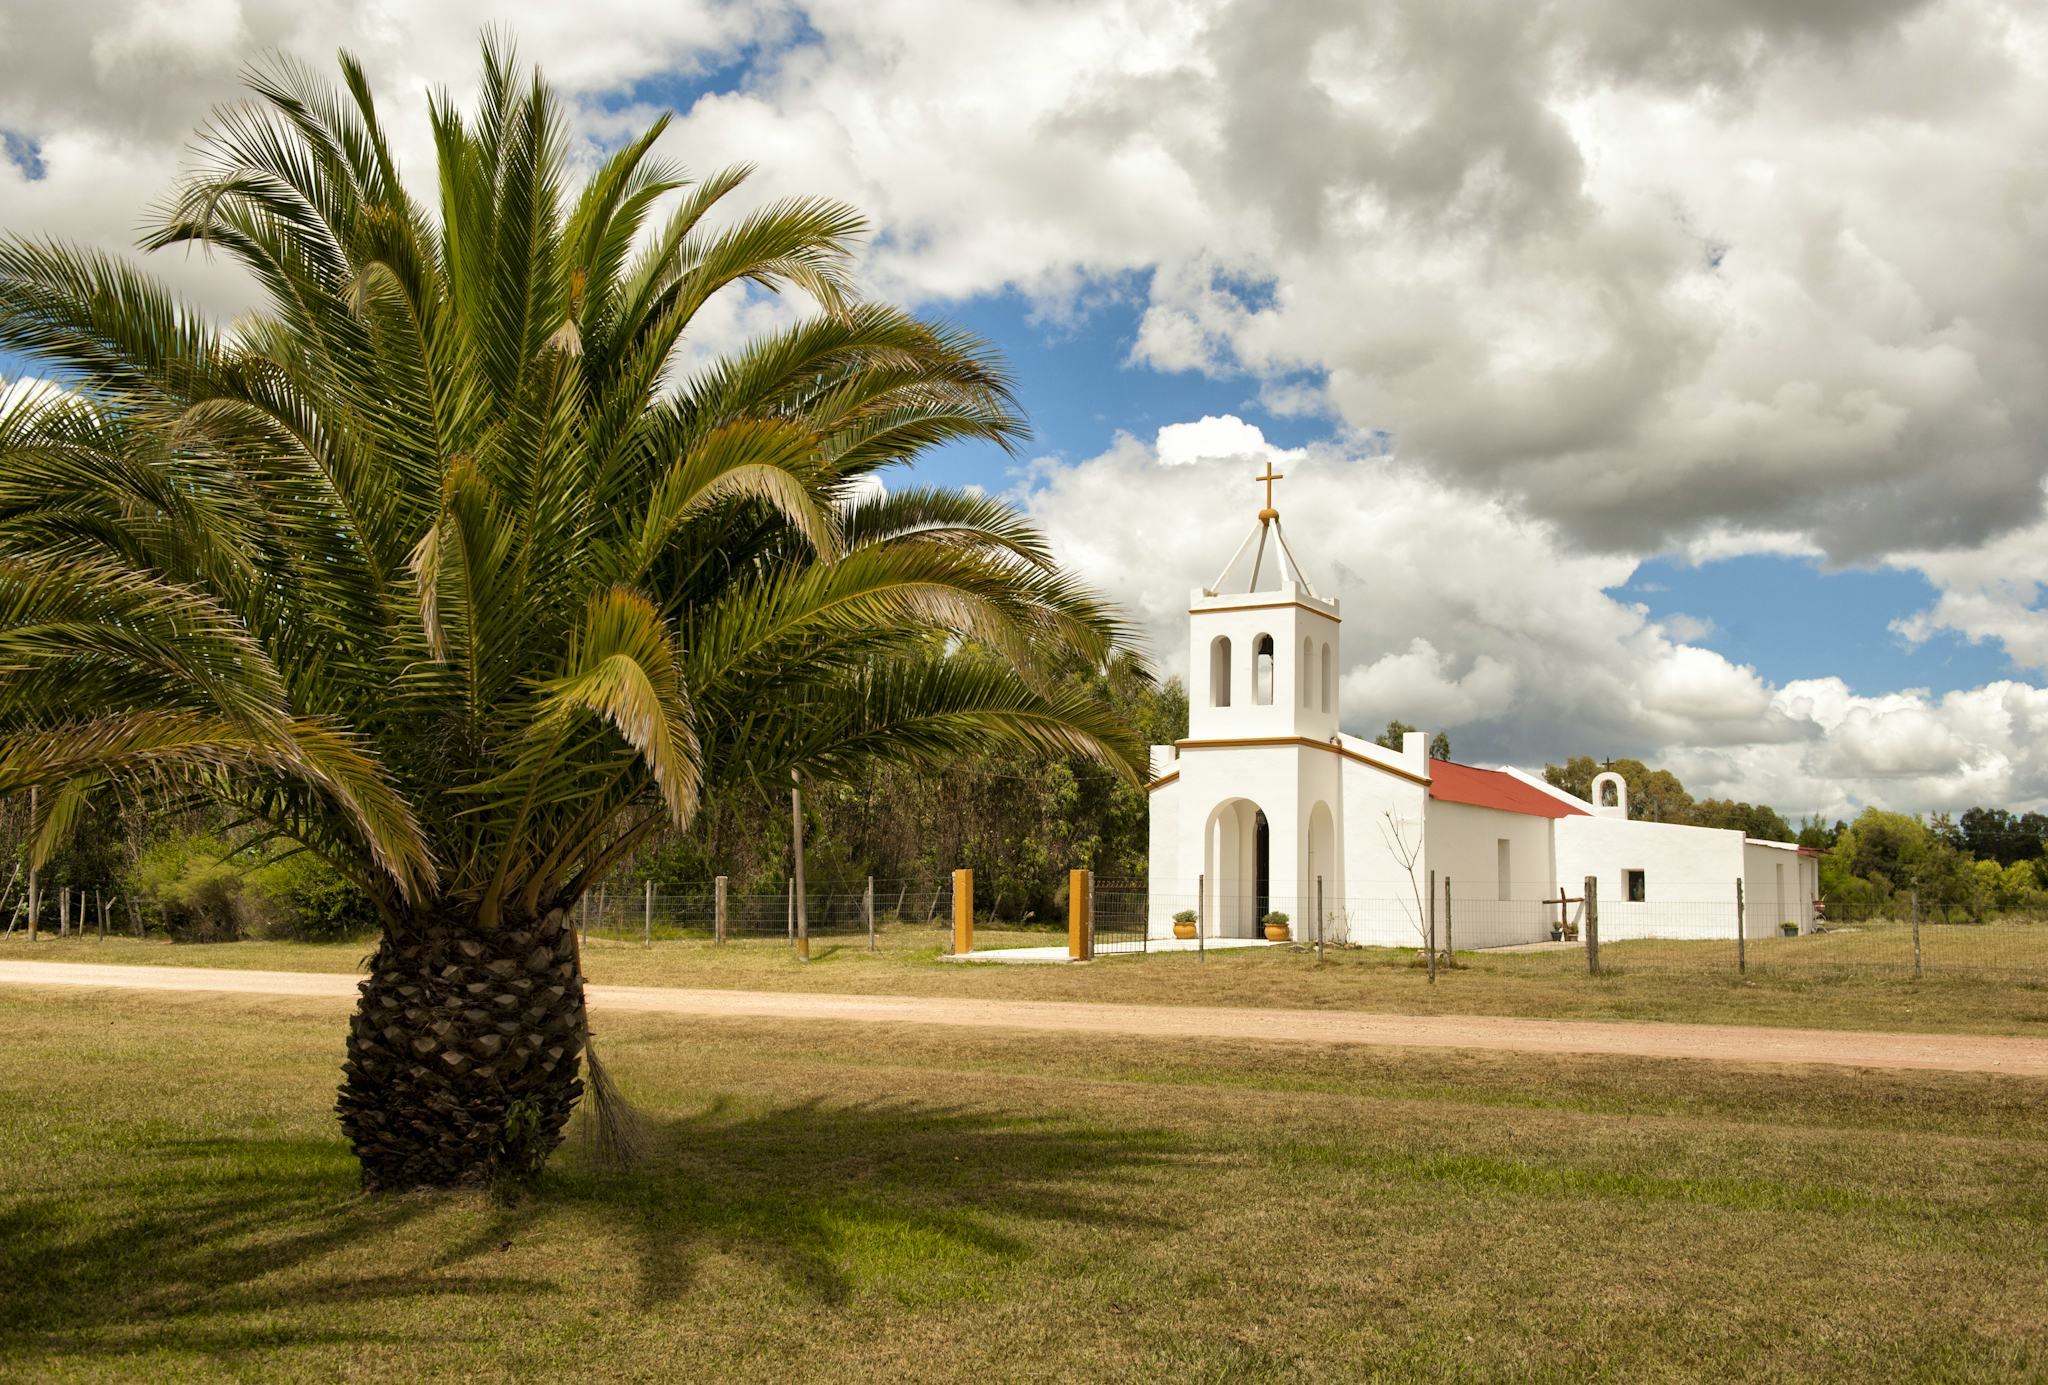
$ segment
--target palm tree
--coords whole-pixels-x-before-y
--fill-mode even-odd
[[[54,243],[0,239],[0,346],[32,356],[62,382],[0,415],[0,795],[42,788],[42,813],[69,812],[94,787],[218,804],[325,859],[370,894],[383,928],[350,1030],[338,1109],[369,1189],[478,1183],[532,1174],[556,1146],[582,1089],[583,987],[569,914],[585,890],[662,823],[686,824],[704,794],[848,775],[876,761],[938,764],[994,738],[1138,768],[1140,747],[1102,700],[1047,672],[1062,659],[1106,663],[1127,640],[1117,616],[1055,567],[1041,538],[1008,506],[959,491],[877,488],[872,475],[951,438],[1015,443],[1023,429],[1003,367],[979,341],[855,296],[848,253],[861,221],[834,201],[791,199],[718,223],[712,210],[748,176],[740,167],[691,183],[653,154],[661,119],[570,190],[564,121],[551,90],[487,38],[477,110],[431,100],[440,200],[432,212],[405,192],[360,66],[344,54],[339,90],[284,60],[252,73],[253,100],[220,109],[200,137],[198,162],[144,245],[202,247],[241,262],[263,292],[262,310],[221,327],[125,261]],[[677,362],[692,321],[712,295],[746,284],[801,291],[810,315],[689,372]]]

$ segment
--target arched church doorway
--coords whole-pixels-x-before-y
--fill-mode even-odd
[[[1261,917],[1271,909],[1271,833],[1265,813],[1249,799],[1235,798],[1218,805],[1210,815],[1204,835],[1205,929],[1211,937],[1256,937]]]

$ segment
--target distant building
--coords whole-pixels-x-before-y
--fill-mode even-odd
[[[1454,944],[1462,949],[1536,942],[1580,921],[1585,878],[1596,879],[1602,939],[1733,937],[1737,881],[1742,881],[1747,935],[1776,934],[1786,922],[1810,929],[1818,890],[1816,854],[1789,843],[1748,839],[1738,831],[1630,820],[1621,776],[1600,774],[1588,802],[1514,768],[1490,769],[1426,758],[1427,735],[1410,732],[1396,751],[1339,729],[1340,603],[1315,591],[1295,560],[1272,503],[1269,468],[1267,500],[1257,526],[1212,585],[1192,593],[1189,612],[1189,737],[1152,749],[1148,930],[1168,937],[1175,912],[1196,909],[1207,937],[1253,937],[1267,912],[1287,912],[1296,938],[1312,938],[1319,918],[1327,942],[1417,945],[1431,905],[1452,920]]]

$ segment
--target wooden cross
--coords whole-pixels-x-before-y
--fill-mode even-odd
[[[1285,479],[1284,475],[1274,471],[1270,458],[1266,465],[1265,474],[1254,479],[1264,483],[1266,488],[1265,499],[1265,507],[1259,516],[1263,521],[1278,517],[1273,505],[1272,485],[1276,480]]]

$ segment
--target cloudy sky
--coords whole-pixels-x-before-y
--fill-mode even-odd
[[[754,196],[824,192],[856,202],[873,220],[864,275],[871,290],[978,329],[1011,355],[1037,435],[1021,459],[966,448],[931,458],[925,477],[1014,495],[1149,631],[1162,665],[1182,666],[1187,589],[1210,578],[1254,520],[1257,467],[1279,461],[1281,511],[1309,576],[1344,602],[1346,725],[1367,732],[1394,716],[1451,732],[1460,758],[1537,765],[1575,753],[1646,755],[1694,788],[1809,811],[2048,806],[2048,521],[2048,162],[2048,20],[2038,5],[1967,0],[1559,0],[1536,2],[853,0],[766,6],[682,0],[412,6],[344,0],[71,0],[0,10],[0,227],[123,248],[178,169],[189,134],[249,58],[277,46],[319,63],[344,46],[365,59],[415,177],[427,175],[423,89],[470,87],[479,23],[503,22],[572,101],[586,158],[670,108],[669,155],[695,169],[755,161]],[[248,289],[218,267],[180,255],[158,270],[223,315],[249,306]],[[706,322],[707,352],[791,310],[735,298]]]

